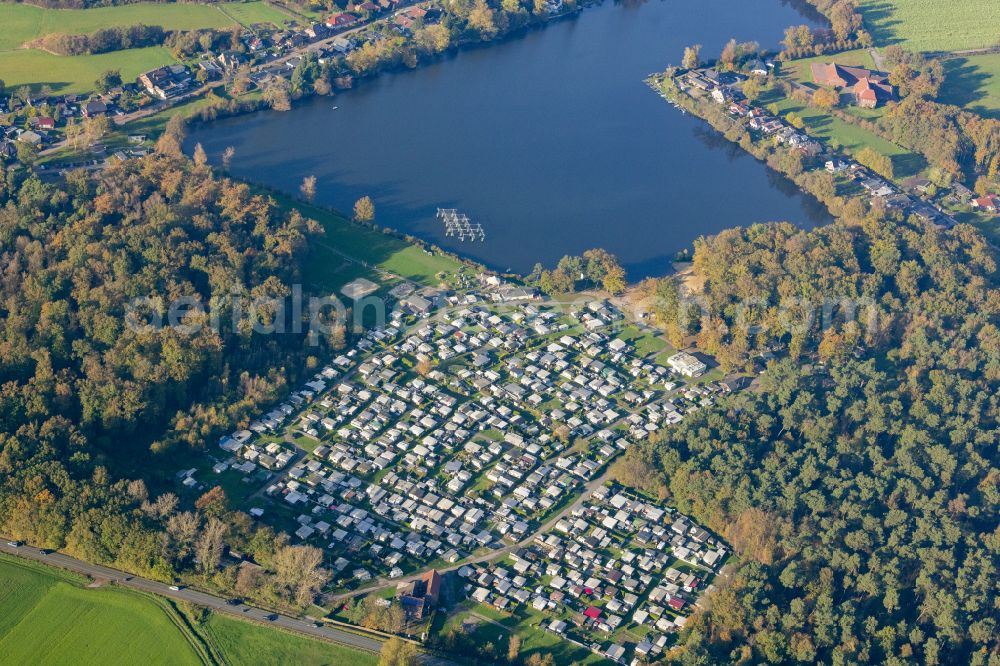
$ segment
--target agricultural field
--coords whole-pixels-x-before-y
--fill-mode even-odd
[[[76,10],[39,8],[31,5],[0,2],[0,74],[8,87],[49,85],[59,94],[90,92],[98,75],[107,69],[120,69],[124,80],[134,79],[141,72],[176,61],[164,47],[133,49],[95,55],[59,56],[39,50],[21,48],[25,43],[51,33],[82,34],[109,27],[138,24],[159,25],[168,30],[221,29],[237,24],[272,23],[281,27],[290,18],[261,0],[249,2],[234,2],[212,5],[167,3],[161,4],[134,4]]]
[[[862,0],[860,4],[865,24],[872,33],[876,45],[884,47],[893,44],[899,44],[911,50],[926,51],[950,51],[995,46],[1000,35],[1000,4],[994,0],[953,0],[948,2],[939,0]]]
[[[12,559],[4,558],[0,560],[0,607],[0,651],[7,663],[35,663],[68,664],[72,663],[201,664],[199,655],[164,610],[149,598],[118,589],[87,589],[71,580],[32,566],[24,566]]]
[[[215,614],[208,614],[204,620],[192,623],[165,599],[114,587],[88,588],[84,578],[35,563],[2,555],[0,559],[0,651],[3,663],[37,663],[60,664],[107,663],[152,666],[159,664],[195,665],[218,661],[227,664],[279,664],[290,663],[310,665],[351,663],[360,666],[374,666],[378,659],[373,655]]]
[[[944,61],[946,77],[939,99],[942,103],[953,104],[987,117],[1000,119],[1000,54],[989,54],[949,59]]]
[[[36,38],[48,34],[86,34],[102,28],[138,24],[159,25],[168,30],[188,30],[204,28],[222,28],[234,24],[234,17],[212,5],[186,4],[134,4],[84,9],[47,9],[29,5],[4,2],[0,4],[0,50],[15,49]],[[256,2],[244,4],[233,3],[248,8],[265,3]]]
[[[166,48],[158,46],[93,55],[75,56],[59,56],[35,49],[0,52],[0,71],[9,90],[26,84],[36,88],[44,84],[49,85],[56,94],[85,93],[93,90],[95,81],[102,72],[111,69],[120,70],[123,80],[134,80],[140,73],[176,61]]]
[[[378,662],[378,656],[276,630],[252,625],[246,622],[212,613],[205,623],[198,625],[198,630],[223,658],[226,664],[253,664],[257,666],[281,666],[285,664],[294,664],[302,666],[316,666],[332,664],[350,664],[354,666],[375,666]]]
[[[256,0],[249,2],[235,2],[216,5],[222,13],[245,26],[251,26],[257,24],[272,24],[280,28],[292,18],[273,6],[261,0]]]

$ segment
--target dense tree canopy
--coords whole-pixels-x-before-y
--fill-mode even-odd
[[[757,389],[734,397],[717,409],[700,411],[631,452],[626,469],[655,468],[660,476],[642,479],[644,485],[727,537],[740,557],[673,657],[682,662],[996,663],[1000,477],[997,461],[1000,367],[1000,300],[993,254],[978,233],[964,226],[947,232],[883,222],[854,226],[837,223],[808,232],[784,224],[730,230],[697,244],[693,270],[704,285],[700,306],[706,320],[701,340],[737,365],[769,347],[780,359],[769,363]],[[815,304],[835,302],[824,325],[818,311],[810,325],[805,311]],[[850,317],[846,303],[867,303]]]
[[[198,517],[178,518],[175,501],[150,509],[146,491],[119,479],[135,470],[168,465],[167,458],[148,466],[149,456],[166,456],[178,444],[201,447],[214,442],[222,432],[245,423],[252,408],[280,397],[288,380],[295,382],[307,355],[321,352],[308,346],[305,334],[263,335],[252,323],[274,319],[274,311],[249,307],[250,298],[288,295],[316,223],[281,211],[270,198],[253,194],[246,185],[215,177],[209,168],[161,154],[115,165],[93,180],[80,171],[56,187],[14,171],[0,172],[0,510],[0,530],[48,546],[63,547],[86,558],[163,576],[188,564],[190,537],[202,525],[206,540],[197,544],[209,570],[218,557],[222,529],[210,522],[229,513],[224,501],[212,496],[197,505]],[[218,326],[184,327],[129,324],[129,311],[139,302],[162,316],[179,297],[198,302],[218,317]],[[209,323],[205,314],[191,313],[177,320],[184,324]],[[230,307],[240,294],[248,305],[241,313]],[[229,518],[226,529],[238,531],[239,520]],[[303,595],[301,586],[291,585],[293,594]]]

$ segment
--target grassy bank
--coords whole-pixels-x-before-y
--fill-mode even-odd
[[[359,225],[327,209],[309,205],[279,193],[271,193],[282,207],[298,209],[302,214],[319,222],[325,229],[325,236],[314,242],[314,251],[305,269],[306,281],[333,290],[358,277],[378,278],[378,269],[410,280],[431,285],[439,283],[439,275],[452,276],[463,269],[463,263],[449,255],[433,253],[394,235]]]

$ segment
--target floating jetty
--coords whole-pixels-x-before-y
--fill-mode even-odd
[[[436,217],[441,220],[445,226],[445,236],[457,237],[461,241],[485,241],[485,231],[480,223],[473,223],[467,215],[460,213],[455,209],[447,209],[437,208]]]

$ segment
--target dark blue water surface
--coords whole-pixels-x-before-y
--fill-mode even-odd
[[[527,272],[537,261],[551,266],[562,256],[601,246],[618,255],[633,279],[668,272],[669,258],[698,238],[731,226],[785,219],[806,227],[829,220],[822,206],[756,160],[720,138],[705,124],[674,109],[642,83],[646,75],[680,59],[684,45],[700,42],[706,55],[717,54],[730,36],[776,48],[786,25],[817,22],[796,4],[777,0],[652,0],[645,2],[606,3],[567,20],[498,43],[459,52],[436,63],[362,82],[355,90],[302,102],[288,113],[268,112],[231,118],[199,127],[188,137],[187,149],[200,141],[214,162],[228,145],[236,147],[233,174],[295,193],[305,175],[318,177],[318,202],[348,211],[358,197],[369,193],[376,203],[377,223],[408,232],[499,268]],[[486,242],[468,243],[445,237],[442,224],[433,217],[437,207],[458,208],[487,228]]]

